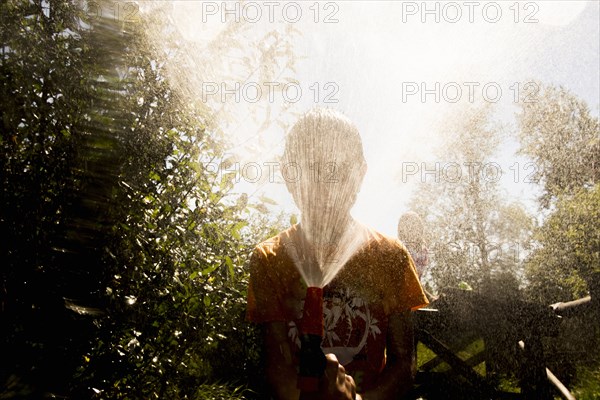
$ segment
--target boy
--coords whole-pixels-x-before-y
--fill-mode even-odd
[[[247,319],[264,325],[267,379],[274,399],[394,399],[411,388],[414,371],[413,338],[410,311],[427,304],[412,261],[405,247],[397,240],[370,230],[360,230],[350,214],[366,170],[361,141],[357,128],[343,115],[328,109],[315,109],[302,116],[287,136],[282,171],[288,189],[301,212],[301,223],[258,245],[250,261],[251,274],[248,295]],[[301,394],[297,387],[297,374],[299,341],[298,326],[309,276],[302,270],[293,254],[301,252],[303,259],[323,259],[322,245],[331,248],[332,244],[338,254],[341,268],[323,289],[324,334],[322,348],[327,355],[327,365],[317,393]],[[344,233],[357,231],[363,238],[348,256],[343,255],[349,247]],[[308,241],[312,246],[303,245]]]

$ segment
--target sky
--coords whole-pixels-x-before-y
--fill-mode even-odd
[[[423,161],[437,162],[435,152],[444,137],[439,127],[445,117],[466,102],[496,102],[496,118],[510,131],[515,129],[514,113],[518,108],[514,93],[533,89],[533,80],[564,86],[586,101],[594,114],[598,116],[600,81],[599,72],[600,14],[598,1],[552,1],[529,2],[436,2],[349,1],[327,2],[273,2],[273,7],[258,1],[236,11],[240,16],[255,19],[252,29],[262,32],[287,23],[302,32],[294,41],[294,49],[300,57],[293,74],[302,90],[292,108],[294,112],[301,113],[315,106],[330,107],[342,112],[356,124],[361,134],[368,170],[352,214],[360,221],[386,234],[395,235],[398,217],[408,209],[408,201],[418,181],[426,178],[420,169]],[[500,166],[502,189],[507,196],[520,201],[534,212],[537,187],[523,180],[529,171],[527,160],[514,154],[519,145],[509,139],[503,143],[493,161]],[[222,27],[222,2],[206,2],[193,9],[188,0],[179,7],[179,27],[193,37],[199,30],[218,32]],[[275,125],[260,137],[263,148],[259,153],[239,154],[241,165],[260,165],[275,160],[281,154],[285,130]],[[266,181],[255,184],[242,179],[236,190],[259,196],[263,194],[277,202],[272,211],[297,212],[284,184]],[[234,149],[254,134],[247,118],[240,118],[230,137]],[[252,107],[242,101],[235,113],[242,115]],[[407,169],[419,166],[417,174],[407,175]],[[201,18],[203,23],[191,29],[189,24]],[[286,116],[288,122],[295,118],[291,114]]]

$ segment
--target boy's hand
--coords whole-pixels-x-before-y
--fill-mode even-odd
[[[319,391],[315,393],[302,393],[299,400],[354,400],[357,398],[356,393],[356,386],[353,378],[345,373],[345,369],[338,361],[335,355],[330,353],[326,355],[327,361],[326,369],[322,378]]]
[[[345,373],[345,369],[338,361],[335,355],[330,353],[326,355],[327,361],[327,365],[324,374],[323,381],[323,386],[320,391],[321,392],[325,391],[326,396],[322,399],[336,399],[344,400],[349,399],[354,400],[356,396],[356,386],[353,378]]]

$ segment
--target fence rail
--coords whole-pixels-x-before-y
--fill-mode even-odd
[[[590,295],[573,301],[561,302],[546,306],[527,302],[514,298],[500,299],[471,291],[447,289],[429,308],[415,311],[416,339],[434,353],[435,357],[422,364],[417,375],[417,385],[413,394],[418,397],[436,392],[435,385],[453,380],[461,382],[461,387],[467,386],[470,395],[480,398],[551,399],[556,395],[568,400],[576,399],[567,387],[548,366],[556,355],[545,349],[544,338],[550,338],[556,342],[565,344],[573,338],[561,336],[561,329],[576,320],[583,321],[588,326],[598,326],[600,322],[600,273],[595,273],[588,282]],[[499,377],[507,373],[516,376],[519,392],[512,392],[498,388]],[[458,354],[474,347],[479,347],[479,351],[464,360]],[[434,373],[433,370],[444,362],[451,368],[447,374]],[[485,361],[485,374],[478,372],[475,368]]]

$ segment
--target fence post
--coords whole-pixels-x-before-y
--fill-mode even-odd
[[[525,342],[521,341],[518,343],[523,351],[523,362],[521,365],[521,391],[524,399],[531,400],[553,400],[551,388],[548,382],[544,357],[543,346],[539,331],[532,334]]]

